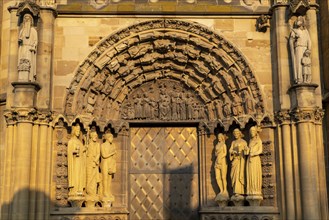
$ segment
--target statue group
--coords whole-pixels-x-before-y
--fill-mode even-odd
[[[228,171],[227,154],[228,154],[231,168],[230,175],[233,194],[230,199],[237,206],[243,205],[245,198],[251,206],[255,206],[259,205],[263,198],[262,195],[262,169],[260,155],[262,152],[262,142],[259,136],[259,129],[256,125],[250,128],[250,139],[249,144],[244,140],[242,132],[238,129],[234,129],[233,133],[234,139],[232,142],[228,152],[225,142],[227,138],[226,134],[219,133],[217,137],[218,141],[215,147],[215,154],[216,158],[215,165],[215,173],[216,179],[220,192],[216,197],[216,200],[220,206],[227,206],[229,199],[229,194],[227,188],[227,169]]]
[[[113,133],[105,133],[104,136],[105,141],[102,144],[98,142],[98,135],[96,131],[91,131],[85,145],[80,139],[81,132],[79,124],[72,127],[72,136],[68,143],[67,155],[68,161],[68,172],[69,194],[69,201],[73,207],[81,207],[84,201],[87,207],[95,207],[96,202],[101,202],[103,207],[110,207],[114,199],[114,197],[111,191],[111,185],[113,176],[116,172],[116,147],[113,142]]]

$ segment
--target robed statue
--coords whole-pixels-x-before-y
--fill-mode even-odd
[[[261,154],[263,150],[262,141],[259,136],[259,131],[260,129],[256,126],[252,126],[249,131],[250,135],[251,138],[249,142],[249,146],[245,148],[245,153],[247,156],[246,174],[247,178],[247,199],[251,204],[249,205],[259,205],[261,200],[263,199],[262,196],[262,169],[260,155]]]
[[[245,155],[244,150],[247,146],[247,142],[242,138],[243,136],[242,132],[238,129],[234,129],[233,134],[233,135],[235,139],[236,140],[232,141],[231,146],[229,151],[231,163],[231,177],[234,197],[242,197],[245,193]]]
[[[33,18],[30,14],[26,14],[23,16],[23,20],[21,29],[19,33],[18,42],[19,49],[18,50],[18,69],[19,73],[26,72],[29,74],[26,78],[25,76],[21,77],[24,81],[28,81],[32,82],[36,80],[36,54],[37,50],[38,40],[37,32],[34,26]]]
[[[80,134],[80,127],[81,126],[77,125],[72,127],[72,136],[68,143],[67,157],[68,159],[68,176],[69,192],[69,196],[73,197],[78,196],[83,196],[84,194],[83,192],[86,186],[86,149],[85,147],[79,138]]]

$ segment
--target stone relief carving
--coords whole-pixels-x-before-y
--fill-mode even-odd
[[[256,114],[264,115],[264,106],[259,87],[250,69],[239,52],[221,37],[201,26],[183,21],[178,21],[167,19],[150,21],[134,25],[122,30],[100,42],[98,47],[92,52],[86,61],[82,63],[68,91],[65,111],[73,119],[78,114],[94,116],[96,121],[100,121],[104,112],[110,120],[132,119],[137,120],[168,120],[191,120],[203,118],[207,120],[218,120],[231,122],[230,118],[246,115],[249,117],[262,118],[262,116],[255,117]],[[181,83],[184,88],[185,93],[169,97],[158,92],[146,96],[142,93],[139,98],[134,91],[147,83],[161,80],[173,80]],[[190,98],[189,90],[195,90],[199,101],[194,103],[185,101]],[[126,99],[134,97],[131,93],[135,93],[136,103],[127,103]],[[95,113],[97,106],[102,114]],[[139,113],[140,109],[145,107],[145,112]],[[248,102],[247,111],[244,96]],[[168,103],[174,104],[168,108]],[[137,110],[137,117],[133,116]]]
[[[296,21],[294,22],[294,26],[291,31],[289,38],[289,42],[291,53],[292,62],[294,77],[294,83],[298,84],[301,83],[309,83],[311,74],[310,70],[311,62],[310,56],[311,46],[311,41],[308,30],[306,29],[304,17],[298,16]]]
[[[261,16],[257,18],[256,24],[256,28],[258,30],[256,31],[263,32],[265,33],[270,26],[269,20],[269,16],[267,15],[262,14]]]
[[[36,79],[36,57],[38,40],[38,36],[37,31],[34,26],[33,16],[29,14],[24,14],[20,32],[19,31],[18,43],[19,47],[18,52],[18,63],[19,81],[34,82]]]
[[[121,116],[123,119],[136,120],[151,120],[155,119],[166,120],[197,120],[205,118],[205,106],[195,96],[191,91],[187,91],[180,83],[172,80],[160,80],[162,81],[148,83],[139,88],[134,91],[123,104],[121,111]]]

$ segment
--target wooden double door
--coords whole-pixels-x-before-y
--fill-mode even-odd
[[[169,219],[173,220],[198,219],[199,193],[198,154],[198,139],[196,127],[132,127],[130,130],[130,166],[129,171],[130,201],[130,219],[139,219],[160,220]]]

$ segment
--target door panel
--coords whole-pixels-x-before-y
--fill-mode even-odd
[[[157,219],[161,220],[168,219],[197,219],[198,215],[197,209],[199,204],[198,197],[199,192],[198,185],[198,149],[196,128],[192,127],[163,127],[157,128],[143,127],[141,128],[131,128],[130,177],[130,219]]]

